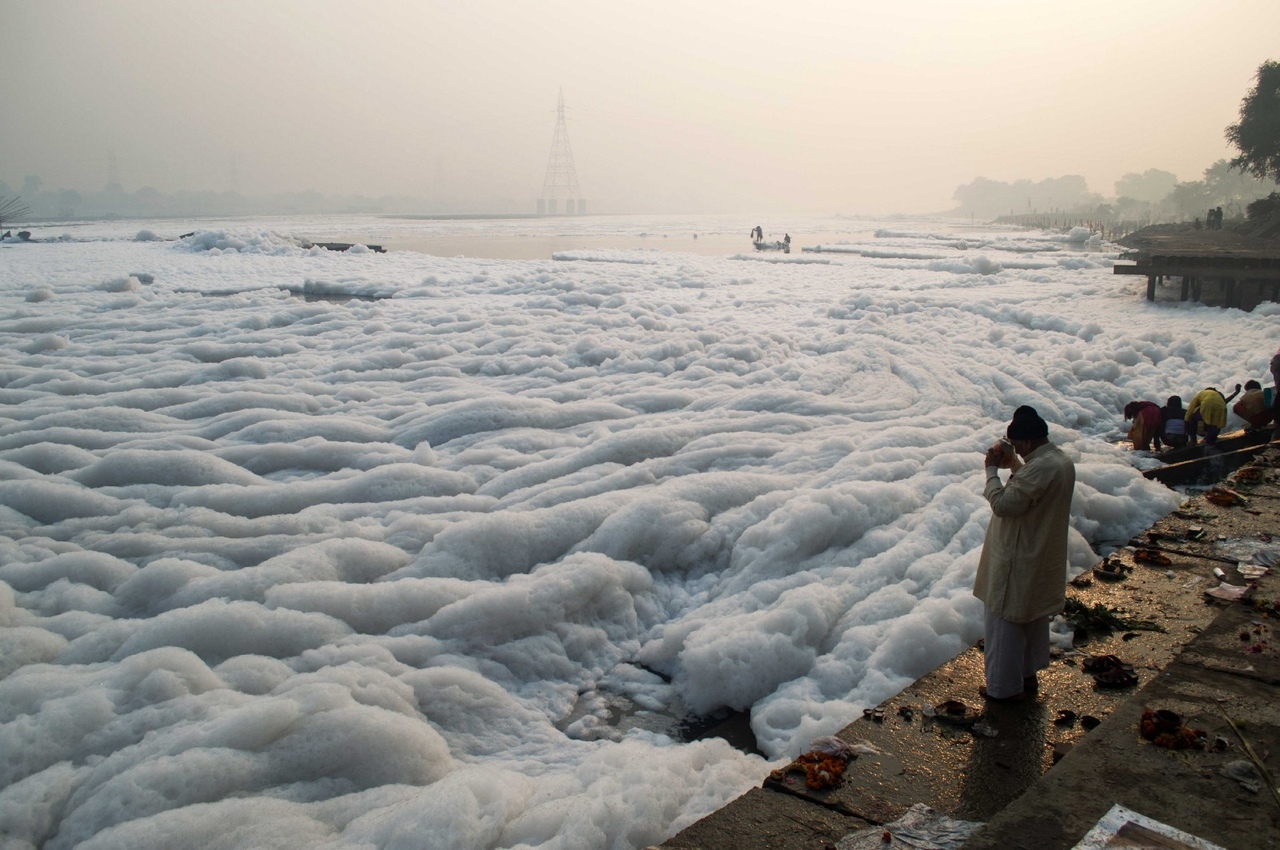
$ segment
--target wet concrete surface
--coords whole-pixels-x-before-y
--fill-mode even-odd
[[[1274,777],[1280,762],[1280,733],[1275,654],[1263,665],[1254,657],[1245,657],[1238,634],[1256,619],[1246,605],[1232,606],[1191,647],[1122,706],[1012,805],[996,815],[965,846],[967,850],[1026,847],[1070,848],[1116,803],[1221,846],[1241,850],[1280,847],[1280,804],[1265,787],[1254,793],[1222,773],[1229,764],[1249,759],[1229,717]],[[1158,747],[1138,735],[1142,714],[1147,709],[1174,711],[1187,726],[1204,731],[1209,744],[1205,749],[1171,750]],[[1280,590],[1272,576],[1270,592]]]
[[[665,850],[719,850],[769,848],[784,850],[795,848],[823,850],[844,835],[869,826],[872,822],[835,811],[793,795],[756,787],[722,809],[690,826],[660,846]]]
[[[1022,703],[987,703],[976,692],[983,680],[981,648],[971,648],[882,704],[877,719],[862,718],[838,733],[846,742],[871,744],[878,752],[851,761],[842,784],[829,791],[810,791],[796,772],[772,779],[660,845],[668,850],[751,850],[755,848],[823,850],[864,825],[892,822],[919,801],[955,818],[986,822],[965,848],[1071,848],[1116,803],[1228,848],[1280,847],[1280,802],[1265,785],[1255,794],[1220,772],[1228,764],[1249,759],[1243,741],[1226,719],[1230,715],[1272,776],[1280,776],[1280,627],[1272,602],[1280,599],[1280,576],[1263,576],[1247,602],[1212,602],[1204,593],[1219,584],[1215,567],[1234,585],[1247,584],[1233,566],[1249,553],[1280,548],[1280,444],[1274,443],[1224,483],[1247,500],[1227,507],[1197,495],[1111,558],[1120,577],[1084,573],[1067,592],[1089,607],[1099,602],[1121,617],[1158,626],[1077,635],[1073,651],[1059,654],[1041,675],[1038,694]],[[1145,709],[1175,711],[1186,725],[1205,731],[1209,747],[1174,751],[1156,746],[1138,734]],[[1130,687],[1102,688],[1081,667],[1085,657],[1112,654],[1131,665],[1139,681]],[[969,709],[959,723],[928,716],[943,700],[959,700]],[[1086,731],[1085,717],[1101,723]]]

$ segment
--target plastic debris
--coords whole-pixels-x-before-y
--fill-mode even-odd
[[[1273,545],[1268,545],[1257,537],[1233,537],[1214,542],[1213,549],[1216,556],[1226,560],[1271,567],[1280,562],[1280,550]]]
[[[1238,724],[1228,715],[1219,701],[1218,705],[1222,715],[1238,738],[1243,749],[1276,803],[1280,806],[1280,789],[1250,743],[1245,737]]]
[[[837,850],[879,850],[883,848],[912,848],[916,850],[959,850],[983,823],[953,819],[921,803],[915,803],[898,820],[881,826],[869,827],[846,835],[835,844]]]
[[[879,754],[881,751],[868,741],[864,739],[852,744],[851,749],[855,756],[867,756]]]
[[[1270,573],[1270,567],[1253,564],[1238,563],[1236,568],[1238,573],[1247,580],[1254,580]]]
[[[1248,591],[1248,586],[1242,586],[1232,585],[1226,582],[1221,582],[1218,587],[1209,589],[1205,591],[1205,595],[1213,598],[1225,601],[1237,601],[1243,598]]]
[[[1273,567],[1280,563],[1280,552],[1273,550],[1260,550],[1253,553],[1252,559],[1252,563],[1267,567]]]
[[[813,740],[810,745],[810,751],[845,758],[852,758],[856,756],[853,745],[835,736],[825,736]]]
[[[1260,792],[1262,787],[1262,777],[1254,764],[1246,759],[1240,759],[1223,765],[1220,771],[1222,775],[1235,781],[1247,790],[1255,794]]]

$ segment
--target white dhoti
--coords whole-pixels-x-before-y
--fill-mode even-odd
[[[985,630],[984,645],[986,686],[988,695],[998,699],[1016,696],[1024,691],[1024,680],[1033,678],[1038,670],[1046,668],[1050,661],[1050,636],[1049,631],[1050,615],[1025,623],[1013,623],[988,612],[985,616]]]

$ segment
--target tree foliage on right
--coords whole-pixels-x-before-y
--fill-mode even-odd
[[[1280,62],[1268,59],[1258,68],[1255,85],[1240,104],[1239,121],[1226,129],[1226,137],[1241,153],[1229,163],[1235,168],[1251,173],[1259,178],[1270,179],[1280,182]]]

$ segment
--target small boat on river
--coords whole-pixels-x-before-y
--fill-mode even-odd
[[[788,233],[783,240],[768,241],[764,241],[762,237],[753,239],[753,244],[756,251],[780,251],[789,255],[791,239]]]

